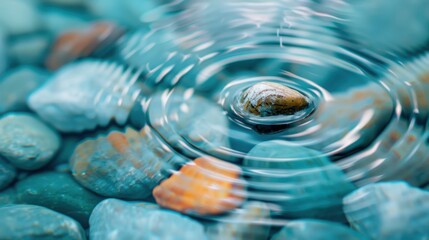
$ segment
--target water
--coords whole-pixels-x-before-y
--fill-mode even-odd
[[[276,220],[266,220],[265,224],[282,224],[300,209],[299,200],[319,196],[327,199],[325,207],[315,204],[303,205],[301,210],[316,211],[321,208],[331,209],[329,213],[317,217],[330,218],[338,212],[336,199],[345,193],[331,193],[337,185],[321,186],[331,173],[338,174],[335,169],[341,169],[346,179],[356,186],[394,179],[403,179],[420,186],[429,181],[428,137],[427,98],[424,93],[429,84],[423,73],[429,74],[429,58],[408,63],[421,47],[390,50],[376,53],[348,33],[349,9],[354,7],[340,1],[331,1],[323,5],[313,1],[221,1],[188,1],[185,9],[174,10],[177,5],[171,4],[165,7],[171,12],[151,22],[150,29],[142,28],[128,34],[118,42],[120,62],[140,73],[143,92],[134,108],[141,115],[133,121],[136,127],[148,126],[168,146],[168,150],[190,161],[200,156],[213,156],[242,167],[247,199],[268,202]],[[295,114],[264,118],[250,115],[243,112],[237,99],[246,88],[259,81],[270,81],[284,84],[304,94],[310,101],[310,107]],[[290,142],[292,146],[279,146],[270,157],[248,156],[249,152],[259,144],[274,140]],[[327,158],[335,164],[312,164],[314,158]],[[312,155],[296,154],[302,150],[295,146],[312,149]],[[334,183],[344,184],[340,177]],[[263,164],[252,164],[252,159]],[[271,164],[282,167],[273,169]]]

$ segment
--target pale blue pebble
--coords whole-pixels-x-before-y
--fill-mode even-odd
[[[346,226],[335,222],[324,221],[320,220],[307,219],[303,219],[290,222],[271,238],[271,240],[282,240],[286,239],[301,240],[342,240],[369,240],[361,234]]]
[[[20,169],[27,170],[35,170],[41,168],[49,162],[58,150],[61,144],[61,138],[55,131],[35,117],[33,115],[24,113],[15,113],[13,114],[9,114],[0,119],[0,147],[0,154],[14,166]]]
[[[90,218],[90,239],[95,240],[132,240],[136,239],[157,240],[161,239],[166,240],[203,240],[207,239],[202,225],[196,221],[189,218],[178,213],[167,210],[158,210],[151,205],[146,203],[129,203],[124,201],[113,199],[107,199],[97,205],[93,211]]]
[[[35,67],[29,66],[20,66],[20,67],[10,70],[4,74],[0,80],[0,114],[2,114],[13,111],[25,111],[29,109],[27,105],[27,99],[30,94],[36,89],[43,84],[48,77],[48,73],[41,69]]]
[[[22,0],[2,0],[0,3],[0,29],[3,29],[7,36],[14,35],[26,34],[38,31],[42,29],[43,27],[40,14],[35,3],[30,1]]]
[[[20,37],[9,43],[8,48],[8,53],[10,60],[18,64],[22,64],[39,65],[43,64],[44,59],[49,49],[51,43],[48,35],[42,34],[32,34],[34,35]]]
[[[353,192],[345,197],[343,201],[344,205],[344,211],[350,224],[356,229],[372,239],[376,239],[403,240],[401,239],[414,240],[429,239],[429,192],[411,186],[405,182],[381,182],[367,185]]]

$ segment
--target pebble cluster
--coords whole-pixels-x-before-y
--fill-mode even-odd
[[[170,1],[140,0],[0,0],[0,239],[61,239],[84,240],[146,239],[153,240],[259,240],[272,239],[322,240],[339,239],[362,240],[406,239],[413,240],[429,239],[429,184],[429,164],[419,166],[420,170],[407,172],[400,176],[403,181],[391,181],[365,184],[351,180],[352,173],[347,173],[322,151],[329,147],[329,138],[309,148],[288,140],[277,141],[267,140],[252,146],[245,156],[235,156],[230,159],[221,158],[224,148],[231,147],[227,135],[229,119],[217,104],[185,90],[154,92],[149,109],[147,95],[153,86],[142,85],[140,72],[149,70],[136,68],[139,59],[130,58],[128,64],[114,60],[115,47],[121,44],[125,35],[130,39],[150,29],[127,32],[164,15],[160,3]],[[361,121],[355,118],[355,113],[375,109],[371,120],[358,125],[369,133],[356,136],[355,146],[366,147],[363,143],[377,136],[393,108],[392,104],[380,91],[357,87],[339,95],[336,101],[320,104],[314,114],[322,116],[319,134],[335,126],[341,134],[354,133],[347,127]],[[244,110],[259,117],[290,115],[309,107],[309,99],[300,92],[281,84],[270,82],[260,82],[244,90],[238,98]],[[409,3],[422,14],[414,28],[406,28],[407,39],[398,39],[385,48],[393,51],[405,44],[416,48],[429,39],[422,29],[429,26],[429,13],[423,0],[413,0]],[[417,104],[424,108],[416,122],[428,115],[426,90],[429,82],[429,61],[426,55],[406,65],[391,68],[412,68],[416,74],[409,76],[411,85],[423,86],[417,97]],[[426,157],[429,149],[426,142],[411,150],[396,145],[392,142],[382,142],[383,153],[375,152],[389,160],[379,164],[395,164],[400,155],[408,150],[418,153],[408,161]],[[345,30],[352,33],[359,32],[368,19],[356,18]],[[150,45],[152,39],[148,37],[140,50],[148,54],[147,63],[158,54]],[[354,11],[375,10],[368,0],[354,3]],[[416,140],[403,128],[383,132],[394,138],[399,134],[405,134],[410,142]],[[166,117],[161,110],[168,98],[177,108]],[[372,47],[377,49],[381,43],[376,39],[357,38]],[[181,52],[182,61],[197,62],[201,59]],[[366,173],[376,178],[380,174],[375,166]],[[382,31],[389,39],[397,36],[397,31]],[[365,95],[377,96],[372,102],[365,101]],[[404,108],[408,115],[413,111],[411,103]],[[374,29],[367,28],[364,36],[370,36]],[[379,19],[379,14],[369,14],[370,19]],[[400,77],[387,75],[388,80]],[[162,36],[174,40],[174,35]],[[405,93],[398,98],[407,98]]]

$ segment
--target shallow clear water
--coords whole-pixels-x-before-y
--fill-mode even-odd
[[[427,159],[428,137],[427,101],[424,91],[429,83],[421,80],[429,71],[428,58],[417,64],[406,64],[408,56],[417,56],[421,48],[410,49],[406,48],[376,52],[355,37],[348,27],[352,12],[347,11],[355,6],[341,1],[330,1],[322,5],[316,1],[211,1],[180,2],[166,5],[164,9],[171,13],[164,15],[151,23],[150,30],[143,28],[127,35],[119,41],[119,60],[141,74],[142,93],[134,110],[145,115],[132,121],[138,128],[146,124],[165,144],[165,151],[170,151],[189,161],[199,156],[212,156],[234,163],[242,168],[247,192],[243,193],[248,199],[269,202],[271,210],[278,216],[278,225],[297,209],[278,202],[299,200],[314,195],[329,199],[331,192],[324,192],[317,177],[307,177],[308,173],[329,171],[330,165],[299,165],[289,168],[273,168],[268,164],[246,164],[243,159],[274,163],[279,165],[298,163],[314,158],[288,152],[279,147],[279,154],[269,157],[247,156],[253,147],[266,141],[282,140],[315,150],[315,155],[328,157],[344,172],[347,179],[357,186],[385,180],[404,179],[416,185],[423,185],[429,180]],[[289,116],[259,117],[244,113],[237,99],[244,90],[259,81],[269,81],[281,83],[301,92],[311,101],[310,108]],[[301,206],[310,209],[318,206]]]

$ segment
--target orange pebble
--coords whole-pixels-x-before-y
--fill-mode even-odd
[[[192,212],[200,214],[219,214],[235,208],[241,204],[243,200],[242,190],[244,184],[239,178],[241,172],[240,168],[234,165],[214,158],[203,157],[197,159],[191,163],[185,165],[177,172],[154,189],[153,194],[158,204],[164,207],[172,209],[181,212]]]
[[[49,69],[54,70],[69,62],[81,57],[86,57],[98,49],[110,45],[120,37],[123,33],[123,29],[113,23],[107,22],[96,22],[86,29],[69,31],[62,34],[57,38],[51,51],[46,60],[45,64]]]

